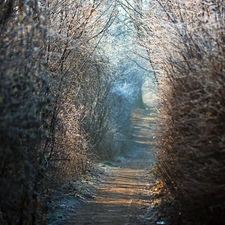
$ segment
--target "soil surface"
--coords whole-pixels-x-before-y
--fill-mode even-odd
[[[156,181],[152,175],[150,169],[154,163],[154,127],[156,115],[154,111],[139,109],[135,109],[132,115],[132,141],[131,152],[129,156],[122,158],[116,162],[110,163],[105,180],[97,187],[94,198],[90,198],[83,206],[76,210],[76,214],[69,219],[62,222],[61,225],[106,225],[126,225],[159,224],[156,220],[154,209],[154,203],[150,193]]]

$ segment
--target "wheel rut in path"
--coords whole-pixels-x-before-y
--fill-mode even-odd
[[[149,224],[142,216],[142,209],[146,208],[150,203],[151,200],[148,194],[150,187],[152,184],[148,174],[149,173],[149,169],[154,161],[153,130],[151,127],[155,122],[155,118],[154,113],[149,114],[149,111],[139,109],[135,109],[132,115],[132,133],[133,139],[131,148],[132,150],[132,155],[125,160],[119,163],[113,163],[113,164],[109,171],[109,175],[106,179],[104,183],[97,188],[96,197],[88,202],[85,206],[81,208],[76,216],[63,223],[66,225],[131,225]]]

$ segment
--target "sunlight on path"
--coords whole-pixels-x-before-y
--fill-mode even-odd
[[[95,199],[89,201],[79,212],[77,216],[62,224],[69,225],[75,224],[82,225],[90,224],[95,225],[132,225],[151,224],[142,217],[142,209],[146,208],[150,203],[149,191],[151,184],[150,176],[148,175],[149,169],[154,161],[153,132],[152,128],[155,122],[155,115],[150,116],[149,111],[140,109],[135,109],[132,115],[132,120],[133,124],[132,131],[133,142],[131,147],[132,155],[122,162],[118,163],[114,163],[110,169],[110,174],[104,183],[98,187]]]

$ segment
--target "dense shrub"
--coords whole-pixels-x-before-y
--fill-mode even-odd
[[[0,78],[0,130],[1,134],[0,139],[0,157],[1,161],[0,166],[0,207],[2,223],[11,224],[31,224],[41,220],[44,209],[42,206],[42,214],[38,209],[42,205],[41,196],[43,182],[43,178],[41,173],[42,167],[38,160],[41,160],[40,149],[40,143],[45,134],[43,127],[45,123],[41,116],[41,112],[45,107],[46,100],[43,96],[46,84],[39,61],[42,61],[42,53],[40,49],[43,44],[45,33],[41,26],[43,22],[39,8],[34,1],[29,1],[30,4],[25,6],[15,1],[1,1],[0,6]]]
[[[225,7],[223,1],[164,1],[158,0],[151,3],[151,13],[141,20],[141,43],[145,45],[158,74],[161,103],[159,120],[158,143],[158,169],[165,184],[172,194],[179,214],[175,215],[185,224],[185,220],[195,224],[222,224],[225,218],[223,212],[225,205],[225,199],[224,190],[225,186],[224,173],[224,162],[225,156],[224,152],[225,142],[224,122],[225,110],[225,79],[224,75],[225,71],[224,65],[225,61],[224,16]],[[182,223],[178,220],[177,225]]]
[[[98,146],[107,127],[109,105],[106,100],[111,87],[111,73],[107,68],[109,63],[96,50],[102,37],[109,27],[114,16],[115,7],[113,2],[105,4],[101,1],[90,2],[74,1],[53,1],[49,2],[28,0],[24,1],[7,0],[9,1],[0,1],[0,130],[0,224],[45,224],[47,208],[46,202],[50,195],[52,189],[58,190],[67,186],[70,181],[77,179],[89,169],[89,164],[94,147]]]
[[[75,177],[87,169],[89,160],[88,158],[93,152],[97,152],[101,138],[105,131],[107,124],[108,109],[107,96],[110,89],[111,75],[107,68],[109,63],[105,60],[95,51],[101,38],[98,34],[99,30],[104,31],[106,28],[107,18],[96,19],[102,12],[102,8],[98,9],[101,3],[95,5],[89,4],[81,4],[75,1],[68,1],[65,3],[54,1],[50,3],[48,10],[49,19],[48,38],[46,42],[46,65],[51,73],[48,77],[48,82],[51,87],[48,95],[53,96],[50,112],[46,115],[50,125],[49,130],[49,137],[46,141],[44,149],[44,153],[53,169],[58,168],[62,179]],[[71,167],[75,171],[72,175]],[[70,170],[68,171],[68,163]]]

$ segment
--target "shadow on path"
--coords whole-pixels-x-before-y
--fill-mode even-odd
[[[148,193],[150,188],[155,182],[150,180],[149,169],[154,162],[154,150],[153,127],[155,123],[156,115],[146,110],[136,109],[132,114],[132,147],[131,145],[132,154],[129,158],[119,163],[113,163],[109,171],[109,175],[105,182],[98,187],[96,197],[90,201],[80,209],[76,216],[61,224],[70,225],[74,224],[81,225],[118,225],[151,224],[141,217],[143,209],[150,205],[151,200]]]

